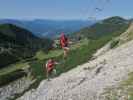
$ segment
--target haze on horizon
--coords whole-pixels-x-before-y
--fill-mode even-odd
[[[97,18],[98,19],[102,19],[106,17],[115,16],[119,16],[127,18],[132,18],[133,16],[132,10],[133,8],[132,3],[133,5],[133,0],[12,0],[12,2],[9,2],[9,0],[1,0],[0,6],[1,10],[0,8],[1,15],[0,13],[0,19],[21,19],[26,20],[39,19],[43,19],[62,20],[73,20],[71,19],[78,20],[86,20],[91,16],[93,16]],[[94,11],[96,7],[101,8],[102,8],[102,11]]]

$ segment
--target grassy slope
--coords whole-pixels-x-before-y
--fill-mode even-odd
[[[66,62],[59,64],[61,65],[56,66],[57,71],[57,75],[61,75],[60,74],[70,70],[71,69],[77,66],[78,65],[82,64],[89,60],[96,51],[96,50],[100,48],[104,45],[110,40],[111,40],[112,37],[110,36],[105,36],[107,37],[103,37],[96,40],[83,40],[79,43],[71,47],[73,48],[71,48],[68,58],[64,61]],[[45,65],[45,63],[48,57],[51,57],[51,56],[47,55],[46,54],[42,55],[44,53],[41,53],[41,57],[42,56],[44,56],[44,59],[38,59],[38,61],[31,62],[31,64],[33,71],[35,77],[39,80],[45,79],[46,77],[46,71],[45,66],[43,69],[43,65]],[[55,53],[54,55],[52,54],[52,57],[53,57],[57,60],[57,61],[62,62],[63,58],[62,56],[63,52],[59,52],[61,53]],[[55,51],[53,52],[57,52],[59,51]]]
[[[0,77],[1,75],[5,75],[9,73],[10,73],[19,69],[21,69],[27,66],[28,66],[28,62],[23,63],[21,62],[18,63],[9,65],[9,66],[0,70]]]
[[[14,64],[12,64],[6,67],[1,69],[0,72],[0,86],[6,85],[7,84],[25,75],[26,73],[23,72],[23,68],[27,67],[29,65],[28,62],[18,62]]]

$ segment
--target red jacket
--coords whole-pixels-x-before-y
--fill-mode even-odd
[[[61,48],[62,47],[64,47],[68,45],[68,38],[63,34],[65,33],[62,33],[60,39]]]
[[[46,67],[48,72],[52,71],[55,65],[55,62],[53,61],[49,61],[46,63]]]

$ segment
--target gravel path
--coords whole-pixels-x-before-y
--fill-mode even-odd
[[[24,93],[26,94],[17,100],[103,100],[103,98],[100,98],[100,97],[103,92],[105,88],[114,86],[118,85],[119,82],[124,79],[127,78],[128,73],[133,71],[133,41],[131,41],[115,49],[113,49],[100,56],[96,59],[94,60],[79,66],[76,68],[66,73],[65,73],[58,77],[53,79],[50,81],[45,81],[47,80],[42,81],[38,88],[36,90],[32,90],[26,93]]]

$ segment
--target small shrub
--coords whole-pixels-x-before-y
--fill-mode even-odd
[[[119,41],[120,40],[113,40],[110,45],[111,50],[112,49],[116,47],[118,45]]]

